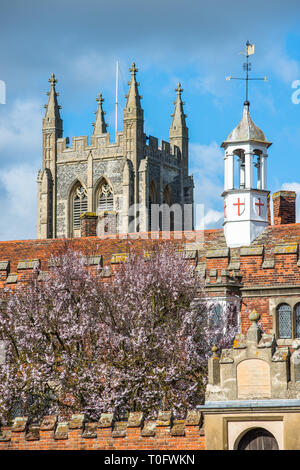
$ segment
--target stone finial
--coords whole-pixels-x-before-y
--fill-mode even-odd
[[[132,112],[136,112],[140,114],[142,110],[141,108],[140,99],[143,97],[139,95],[138,88],[139,84],[136,80],[136,72],[137,74],[138,70],[136,67],[134,62],[133,62],[130,69],[129,70],[131,73],[131,80],[132,81],[128,82],[129,88],[128,94],[126,96],[127,100],[125,109],[124,111]]]
[[[60,130],[61,132],[59,136],[62,137],[62,121],[60,117],[60,112],[61,106],[58,104],[57,97],[59,95],[56,91],[55,87],[57,80],[53,72],[48,80],[51,86],[50,91],[51,92],[47,92],[48,97],[48,104],[44,106],[46,108],[45,119],[43,123],[43,127],[46,128],[50,126],[52,128],[53,126]]]
[[[176,95],[177,93],[176,101],[174,101],[175,108],[174,109],[174,113],[170,115],[173,119],[171,128],[175,129],[182,128],[186,128],[186,123],[185,118],[187,117],[183,109],[184,102],[182,101],[181,96],[183,89],[180,83],[178,83],[176,88],[175,89]]]
[[[254,310],[250,313],[249,318],[252,323],[247,332],[247,342],[253,343],[257,345],[258,345],[261,339],[262,333],[258,325],[258,322],[261,316],[259,313]]]
[[[176,86],[175,91],[177,94],[178,95],[181,97],[181,93],[184,91],[181,86],[180,82],[178,82],[177,87]]]
[[[101,93],[100,92],[96,100],[98,103],[98,108],[96,112],[95,111],[96,116],[96,120],[93,124],[94,129],[93,134],[93,135],[97,135],[102,134],[107,132],[107,130],[108,124],[105,123],[105,119],[104,117],[106,113],[103,109],[102,105],[104,101],[104,98],[103,98]]]
[[[97,96],[96,100],[100,106],[101,105],[102,105],[105,100],[104,99],[102,96],[102,93],[99,93],[98,98]]]
[[[215,344],[214,344],[211,349],[212,353],[212,357],[216,358],[218,357],[217,353],[219,349]]]
[[[256,322],[254,323],[256,323],[260,320],[261,316],[261,314],[260,314],[255,310],[254,310],[250,313],[249,318],[252,323]]]
[[[48,81],[51,85],[51,87],[55,87],[55,86],[57,82],[57,78],[56,80],[55,75],[56,74],[52,73],[49,79],[48,80]]]
[[[129,69],[130,73],[131,71],[131,75],[135,77],[137,72],[138,72],[138,69],[137,69],[134,61],[133,61],[130,68]]]

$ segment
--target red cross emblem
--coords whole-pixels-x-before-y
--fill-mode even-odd
[[[245,205],[245,203],[240,201],[240,198],[238,198],[237,203],[234,203],[233,205],[238,207],[238,216],[242,215],[241,214],[240,208]]]
[[[224,217],[226,217],[226,207],[227,209],[226,201],[224,201]]]
[[[262,204],[260,198],[258,198],[258,202],[255,203],[256,206],[258,206],[258,213],[260,217],[261,215],[261,207],[265,206],[264,205],[263,202]]]

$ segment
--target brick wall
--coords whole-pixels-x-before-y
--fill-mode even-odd
[[[98,422],[90,423],[84,421],[84,415],[73,415],[69,422],[57,422],[57,416],[46,416],[39,426],[35,425],[28,426],[26,417],[16,418],[12,427],[2,427],[0,434],[0,450],[122,450],[205,450],[205,439],[204,430],[200,427],[202,420],[201,412],[189,411],[185,420],[172,420],[171,412],[160,412],[156,421],[144,421],[142,413],[130,413],[127,421],[114,422],[112,413],[104,413]]]

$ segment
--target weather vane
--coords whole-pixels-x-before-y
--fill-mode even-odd
[[[242,80],[246,82],[246,98],[245,103],[249,104],[248,97],[248,84],[249,80],[261,80],[268,81],[267,77],[261,78],[249,78],[249,73],[251,70],[251,64],[249,61],[249,56],[254,54],[255,50],[255,46],[248,41],[246,43],[246,47],[245,51],[239,53],[246,56],[246,61],[243,65],[243,69],[246,73],[245,77],[237,77],[225,76],[226,80]]]

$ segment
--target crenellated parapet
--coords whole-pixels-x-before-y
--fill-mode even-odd
[[[159,449],[163,438],[165,448],[170,450],[175,449],[195,449],[202,450],[205,446],[205,439],[202,416],[198,410],[189,410],[185,419],[179,420],[174,418],[171,411],[159,411],[156,419],[147,419],[142,412],[130,412],[127,418],[121,421],[116,420],[114,413],[102,413],[98,421],[89,422],[83,414],[74,414],[69,421],[60,421],[57,416],[45,416],[39,425],[35,424],[30,424],[27,417],[16,417],[11,427],[2,427],[0,433],[0,449],[46,449],[50,450],[57,449],[107,449],[112,450],[125,449]]]

